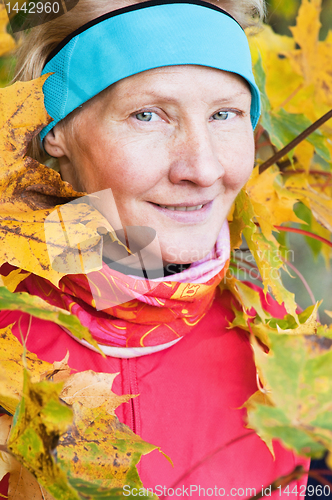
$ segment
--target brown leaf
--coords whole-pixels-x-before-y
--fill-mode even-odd
[[[98,231],[98,227],[104,227],[115,236],[114,230],[103,216],[85,200],[74,204],[67,204],[82,197],[85,193],[76,192],[69,183],[63,181],[58,173],[26,155],[29,143],[51,120],[44,107],[44,99],[42,87],[49,74],[28,82],[17,82],[13,85],[0,90],[0,266],[6,262],[47,279],[57,286],[61,278],[66,274],[87,272],[100,269],[102,265],[102,247],[103,239]],[[114,236],[120,246],[125,246]],[[69,239],[74,242],[69,245]]]
[[[42,374],[41,375],[40,379],[42,380],[44,379],[51,380],[54,382],[58,382],[67,380],[70,376],[72,370],[68,364],[69,355],[69,351],[67,351],[67,353],[65,357],[62,361],[53,363],[53,370],[48,371]]]
[[[65,383],[60,397],[68,404],[72,405],[75,402],[79,402],[86,408],[97,408],[103,406],[106,402],[106,411],[111,415],[115,415],[114,410],[121,404],[129,401],[134,396],[126,395],[119,396],[112,392],[111,389],[114,379],[119,374],[96,373],[91,370],[89,370],[71,376]]]
[[[68,470],[73,477],[93,482],[104,488],[122,488],[125,483],[139,488],[143,486],[139,478],[136,466],[141,456],[159,448],[149,443],[144,442],[140,437],[132,432],[129,427],[121,423],[115,415],[114,411],[120,404],[129,401],[133,396],[127,395],[119,396],[113,393],[111,389],[116,374],[96,373],[92,371],[88,371],[72,375],[65,383],[60,397],[67,403],[71,404],[74,411],[74,423],[66,434],[61,436],[57,450],[58,463],[64,468]]]
[[[23,347],[21,344],[11,332],[12,324],[7,327],[0,330],[0,405],[4,407],[8,412],[14,413],[16,407],[19,402],[23,385],[23,361],[22,363]],[[40,374],[51,368],[51,364],[40,360],[34,353],[26,352],[26,362],[28,369],[30,369],[38,381]]]

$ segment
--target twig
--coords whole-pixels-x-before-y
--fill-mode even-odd
[[[239,261],[245,264],[252,269],[254,269],[256,272],[257,273],[255,277],[254,275],[253,278],[259,280],[257,281],[263,282],[262,277],[261,279],[260,273],[258,268],[255,264],[251,263],[240,257],[235,256],[235,261]],[[248,273],[248,269],[242,266],[240,266],[237,264],[235,265],[241,270],[247,273]]]
[[[332,117],[332,109],[316,121],[306,129],[298,136],[287,145],[275,154],[262,164],[260,165],[259,170],[259,174],[263,173],[263,172],[282,158],[304,140],[322,125]]]
[[[326,244],[332,248],[332,242],[316,234],[302,229],[290,227],[278,226],[274,226],[277,230],[287,232],[292,232],[304,235],[312,238],[322,242]]]
[[[215,450],[203,458],[195,464],[183,474],[181,475],[179,479],[168,488],[168,490],[173,489],[182,481],[205,462],[212,458],[213,456],[234,444],[255,434],[255,431],[251,431],[241,435],[240,436],[229,441],[225,444],[219,447]],[[163,500],[170,495],[163,495],[159,497],[159,500]]]
[[[284,108],[295,96],[303,87],[303,83],[301,83],[284,101],[279,105],[277,109]]]
[[[311,175],[319,175],[328,177],[332,177],[332,173],[330,172],[322,171],[313,169],[309,169],[308,173]],[[298,169],[292,170],[294,169],[290,170],[284,171],[283,170],[282,175],[284,175],[291,174],[289,175],[298,174],[307,173],[306,170],[302,169]]]
[[[300,479],[306,472],[304,468],[301,466],[296,466],[294,470],[289,474],[285,476],[282,476],[274,481],[270,484],[263,488],[262,487],[262,492],[261,492],[254,496],[249,499],[250,500],[257,500],[263,497],[264,495],[264,491],[268,488],[270,492],[276,491],[279,487],[283,488],[285,487],[294,480]]]
[[[332,488],[332,483],[325,478],[323,476],[318,470],[310,470],[308,474],[311,478],[312,477],[322,484],[323,484],[330,487],[331,490]],[[331,471],[328,472],[331,474]]]
[[[280,256],[281,260],[287,265],[295,272],[302,282],[308,293],[313,304],[314,306],[316,303],[316,301],[312,291],[309,285],[306,280],[302,274],[292,263]],[[320,321],[318,313],[318,310],[317,313],[317,320]]]

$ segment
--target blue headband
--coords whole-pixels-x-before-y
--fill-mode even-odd
[[[89,22],[65,38],[53,51],[48,58],[42,74],[54,72],[46,81],[43,87],[47,112],[54,120],[40,132],[41,142],[47,133],[61,120],[78,107],[117,81],[141,72],[158,67],[189,64],[206,66],[238,74],[249,83],[252,95],[251,110],[251,118],[253,129],[256,125],[260,115],[260,95],[253,76],[250,51],[245,33],[236,20],[220,8],[201,0],[150,0],[111,12]]]

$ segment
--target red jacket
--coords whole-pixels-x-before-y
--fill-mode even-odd
[[[62,328],[52,323],[33,318],[26,347],[40,358],[51,363],[65,357],[68,349],[70,353],[69,365],[79,371],[91,369],[97,372],[119,372],[112,389],[119,394],[140,394],[117,409],[118,418],[145,440],[159,446],[173,460],[174,468],[157,450],[143,457],[138,465],[138,470],[145,488],[153,488],[158,497],[166,493],[180,498],[209,496],[214,499],[223,496],[249,498],[280,476],[288,474],[301,462],[308,471],[309,465],[308,460],[299,459],[276,442],[274,459],[266,446],[255,433],[222,449],[226,443],[250,432],[244,425],[245,410],[239,408],[257,388],[253,354],[246,332],[239,329],[227,329],[228,323],[233,317],[230,305],[233,298],[229,292],[221,292],[217,289],[214,303],[206,315],[188,335],[168,349],[142,357],[131,359],[104,358],[70,337]],[[0,329],[21,317],[21,330],[26,334],[29,323],[29,316],[19,312],[2,311],[0,315]],[[291,490],[297,484],[298,496],[304,497],[306,478],[291,484]],[[268,309],[275,315],[283,316],[284,310],[275,303]],[[270,498],[289,497],[278,490]],[[17,325],[12,331],[20,339]]]

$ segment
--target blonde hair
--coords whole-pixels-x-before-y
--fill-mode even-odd
[[[129,5],[135,4],[142,0],[97,0],[79,0],[77,5],[63,16],[35,27],[31,30],[20,35],[21,43],[17,53],[17,59],[13,81],[28,81],[39,77],[49,54],[65,37],[87,22],[113,10]],[[222,8],[232,15],[244,29],[250,26],[259,26],[265,14],[265,0],[209,0],[209,2]],[[28,155],[44,163],[51,158],[39,145],[39,139],[35,137],[32,141],[28,150]],[[82,108],[78,108],[57,124],[64,128]],[[57,166],[50,163],[53,168]]]

